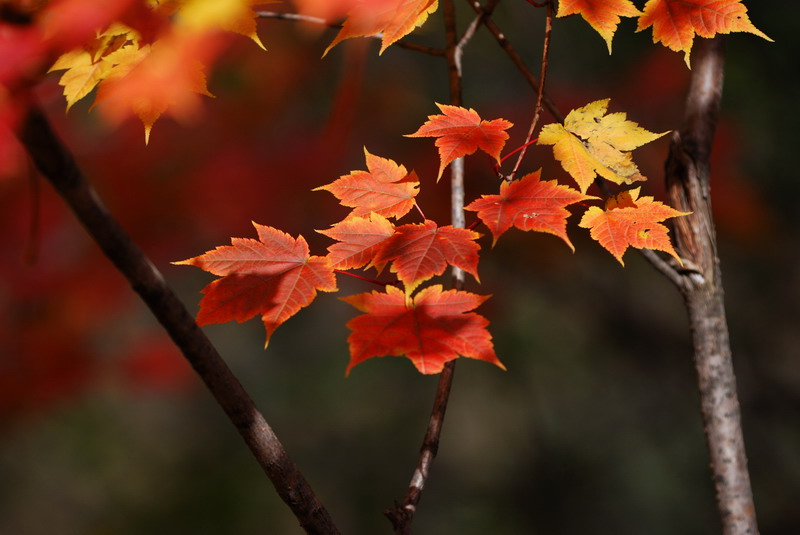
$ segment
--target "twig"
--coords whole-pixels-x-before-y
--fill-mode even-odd
[[[487,16],[483,22],[495,38],[499,45],[514,64],[535,92],[538,91],[539,83],[536,78],[527,67],[521,57],[512,46],[504,34],[490,16]],[[564,115],[559,111],[557,107],[545,93],[543,97],[543,103],[556,121],[563,123]],[[484,9],[477,0],[466,0],[469,5],[478,13],[482,13]]]
[[[289,13],[266,11],[257,11],[256,14],[259,18],[293,21],[307,22],[324,26],[334,29],[341,29],[344,25],[337,23],[333,23],[328,21],[323,18],[294,13]],[[444,50],[399,40],[392,44],[394,46],[435,56],[445,56]],[[379,40],[383,38],[383,34],[379,33],[371,36],[373,38]]]
[[[413,518],[429,475],[430,469],[438,451],[441,433],[453,380],[456,360],[446,363],[440,375],[434,402],[418,460],[407,491],[401,503],[383,513],[391,520],[396,535],[410,535]],[[460,41],[457,36],[454,0],[444,0],[443,7],[446,36],[446,56],[448,64],[450,101],[452,105],[462,105],[462,90],[459,46]],[[451,210],[453,226],[463,228],[465,224],[464,207],[464,157],[455,159],[451,164]],[[464,281],[464,270],[453,267],[454,288],[462,289]]]
[[[519,155],[511,172],[506,179],[511,182],[516,174],[526,153],[535,129],[540,117],[548,64],[548,55],[551,39],[553,14],[552,9],[552,2],[548,0],[546,3],[547,8],[546,13],[546,20],[539,83],[533,118],[528,131],[526,138]]]
[[[73,157],[52,130],[45,116],[37,109],[31,109],[21,127],[19,137],[38,169],[54,187],[107,256],[140,296],[198,374],[236,428],[283,500],[287,503],[305,531],[310,534],[335,535],[339,533],[331,518],[246,392],[184,306],[165,282],[162,275],[107,211],[96,193],[80,171]]]
[[[758,530],[744,444],[740,411],[724,304],[720,262],[717,253],[716,236],[710,203],[710,154],[719,113],[723,80],[724,51],[722,37],[697,40],[692,51],[693,67],[683,127],[673,134],[665,175],[668,193],[675,208],[692,213],[675,221],[676,250],[686,264],[692,265],[696,271],[684,274],[684,284],[680,286],[688,312],[694,345],[694,360],[698,378],[698,387],[718,511],[724,535],[756,535]]]

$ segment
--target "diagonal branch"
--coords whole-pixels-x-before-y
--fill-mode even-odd
[[[489,14],[483,19],[483,23],[492,34],[502,49],[511,60],[535,92],[538,92],[539,86],[539,82],[525,64],[522,58],[510,43],[505,35],[493,20]],[[543,103],[556,121],[563,123],[565,117],[559,110],[546,93],[543,94]],[[467,2],[473,9],[476,13],[481,14],[487,10],[476,0],[467,0]]]
[[[164,328],[203,381],[236,428],[282,499],[287,503],[305,531],[310,534],[335,535],[339,533],[330,516],[285,450],[271,428],[237,379],[181,302],[166,284],[161,274],[107,211],[96,193],[80,171],[73,157],[56,136],[44,115],[38,109],[31,109],[21,127],[19,137],[36,166],[62,197],[105,254],[126,278]]]
[[[693,266],[692,271],[683,274],[684,284],[680,286],[688,312],[694,347],[694,360],[697,373],[701,408],[718,508],[724,535],[756,535],[758,531],[744,445],[740,411],[724,304],[721,270],[710,200],[710,153],[719,113],[723,82],[724,50],[722,37],[711,39],[698,39],[694,46],[692,74],[682,129],[673,135],[666,167],[666,185],[674,208],[693,213],[675,222],[676,250],[686,264]]]

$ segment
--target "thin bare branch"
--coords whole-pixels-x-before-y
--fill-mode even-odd
[[[536,78],[528,68],[521,57],[510,43],[504,34],[490,16],[486,16],[483,22],[495,38],[499,45],[514,64],[535,92],[538,91],[539,83]],[[553,118],[557,121],[563,123],[564,116],[558,109],[546,93],[543,95],[543,103],[550,113]],[[485,11],[478,0],[465,0],[479,15]]]
[[[38,109],[31,109],[20,129],[19,137],[39,171],[52,184],[105,254],[129,282],[167,332],[230,419],[283,500],[287,503],[305,531],[310,534],[338,535],[339,531],[309,485],[245,390],[181,302],[167,285],[162,275],[108,212],[97,194],[82,174],[73,157],[57,137],[43,114]]]
[[[509,181],[513,180],[517,172],[526,153],[535,129],[540,117],[548,64],[548,55],[551,39],[553,15],[552,2],[549,0],[546,3],[547,8],[546,15],[545,32],[543,45],[539,84],[536,92],[537,97],[534,109],[534,114],[524,143],[513,168],[507,179]]]
[[[343,24],[329,22],[323,18],[300,14],[268,11],[259,11],[255,13],[259,18],[303,22],[321,25],[334,29],[341,29]],[[435,48],[399,40],[392,44],[394,46],[434,56],[444,56],[445,52],[443,49]],[[383,38],[383,34],[376,34],[370,37],[379,40]]]
[[[438,451],[441,433],[453,380],[456,360],[446,363],[440,375],[434,402],[418,460],[407,491],[401,503],[383,513],[391,520],[396,535],[410,535],[413,518],[430,473],[430,469]],[[462,87],[459,42],[467,43],[463,39],[459,41],[456,31],[455,7],[452,0],[444,0],[443,4],[446,38],[446,56],[448,65],[450,100],[452,105],[462,105]],[[450,165],[451,175],[451,210],[453,226],[463,228],[465,224],[464,205],[464,157],[455,159]],[[452,271],[455,288],[462,289],[464,281],[464,271],[454,267]]]

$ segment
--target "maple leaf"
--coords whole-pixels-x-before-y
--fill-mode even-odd
[[[367,216],[372,211],[382,216],[400,218],[411,210],[415,204],[414,197],[418,194],[419,180],[414,172],[407,172],[405,167],[391,160],[372,155],[364,148],[365,157],[368,171],[352,171],[329,184],[314,189],[314,191],[323,190],[328,191],[338,198],[343,206],[354,208],[347,217]]]
[[[574,252],[574,247],[566,234],[566,218],[572,214],[564,207],[585,200],[598,198],[585,195],[571,188],[559,184],[555,181],[540,181],[541,170],[538,170],[510,183],[505,181],[501,183],[499,195],[485,195],[469,204],[464,209],[477,212],[480,219],[493,234],[493,244],[505,232],[513,226],[524,231],[530,230],[552,234],[562,239]]]
[[[459,157],[471,154],[480,149],[488,154],[500,164],[500,154],[508,137],[505,130],[514,125],[504,119],[482,120],[475,110],[436,103],[443,114],[428,116],[428,120],[415,132],[404,137],[437,137],[435,144],[439,148],[440,166],[436,181],[440,179],[446,166]]]
[[[571,111],[566,117],[563,125],[556,123],[545,125],[539,134],[538,145],[553,145],[554,156],[579,185],[581,193],[585,192],[598,175],[617,184],[629,184],[633,182],[646,180],[632,159],[630,152],[640,146],[659,138],[668,132],[653,133],[626,119],[626,114],[621,112],[605,115],[611,99],[602,99]]]
[[[396,228],[394,235],[385,242],[375,258],[376,263],[384,264],[392,261],[391,272],[396,273],[406,288],[406,293],[410,294],[419,284],[436,275],[441,275],[448,265],[459,267],[479,280],[477,270],[479,245],[475,241],[481,235],[471,230],[449,226],[439,227],[434,221],[427,220],[423,223],[403,225]]]
[[[373,212],[367,217],[352,217],[338,223],[329,229],[318,232],[339,242],[328,247],[328,257],[334,269],[352,269],[374,265],[380,270],[383,265],[375,262],[376,255],[383,243],[394,234],[394,225],[387,219],[377,213]]]
[[[199,95],[214,97],[208,92],[202,59],[207,61],[218,53],[221,45],[220,41],[203,34],[190,34],[179,32],[160,39],[152,45],[146,45],[140,48],[137,44],[125,45],[105,59],[117,63],[99,86],[93,107],[98,106],[105,116],[113,121],[119,121],[131,113],[139,117],[145,127],[145,142],[148,143],[152,126],[161,115],[167,112],[179,118],[187,118],[195,114],[199,106]]]
[[[316,296],[317,290],[329,292],[337,290],[334,274],[327,257],[309,256],[308,244],[302,236],[295,239],[283,232],[274,228],[253,223],[258,235],[258,240],[246,238],[231,238],[231,246],[221,246],[202,255],[175,263],[179,265],[194,265],[222,278],[212,282],[204,288],[197,321],[200,326],[234,320],[241,323],[259,314],[266,328],[267,344],[274,330],[304,307],[309,305]]]
[[[695,35],[706,38],[711,38],[718,34],[726,34],[734,32],[745,32],[754,34],[770,41],[774,41],[754,26],[749,19],[746,7],[738,0],[648,0],[643,9],[643,13],[638,22],[637,32],[653,26],[653,43],[660,42],[671,50],[684,52],[686,65],[690,68],[690,55]]]
[[[376,291],[341,298],[364,313],[349,321],[346,326],[353,331],[348,338],[351,356],[346,375],[356,365],[370,358],[384,355],[407,356],[422,374],[440,373],[445,363],[460,356],[490,362],[505,370],[505,366],[496,358],[490,334],[486,329],[489,322],[482,316],[472,311],[489,297],[456,290],[442,291],[442,285],[433,285],[423,289],[412,299],[401,290],[387,285],[385,293]]]
[[[436,11],[438,7],[438,0],[361,0],[352,6],[340,31],[325,51],[323,57],[336,45],[347,38],[371,36],[381,34],[381,46],[379,54],[383,53],[386,48],[424,23],[430,14]]]
[[[605,210],[594,206],[587,210],[579,223],[580,227],[590,229],[590,235],[606,249],[624,266],[622,257],[628,247],[659,250],[666,252],[682,263],[670,241],[667,228],[660,223],[669,218],[688,215],[688,212],[681,212],[649,197],[638,198],[640,187],[619,194],[607,201]]]
[[[622,16],[633,17],[640,15],[641,13],[630,0],[559,0],[559,5],[556,17],[563,17],[574,14],[580,14],[601,36],[606,42],[610,54],[612,49],[612,40]]]

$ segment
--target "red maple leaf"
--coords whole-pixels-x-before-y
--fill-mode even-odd
[[[394,233],[394,226],[389,220],[374,212],[368,217],[352,217],[338,223],[329,229],[318,232],[338,241],[334,244],[328,247],[328,257],[334,269],[352,269],[374,265],[379,269],[383,265],[375,262],[375,258],[380,248]]]
[[[197,321],[200,326],[234,320],[242,322],[260,314],[267,333],[267,344],[275,329],[301,309],[312,302],[318,290],[330,292],[337,291],[335,276],[327,258],[309,255],[308,244],[301,235],[296,240],[289,235],[274,228],[253,223],[257,231],[259,240],[244,238],[232,238],[230,246],[221,246],[200,256],[174,263],[180,265],[194,265],[222,278],[212,282],[204,288]]]
[[[443,273],[448,265],[459,267],[472,275],[478,280],[477,270],[479,245],[474,241],[481,235],[473,231],[450,226],[438,227],[434,221],[427,220],[421,224],[410,224],[397,227],[393,236],[384,243],[375,259],[376,264],[384,264],[392,260],[391,272],[396,273],[405,286],[407,293],[411,293],[419,284],[432,277]]]
[[[620,22],[620,16],[631,17],[642,14],[630,0],[560,0],[556,17],[563,17],[579,13],[601,36],[606,42],[610,54],[612,47],[612,39]]]
[[[499,195],[485,195],[469,204],[465,209],[478,212],[478,216],[492,233],[495,243],[500,236],[513,226],[524,231],[530,230],[552,234],[561,238],[574,250],[573,246],[566,233],[566,219],[571,214],[564,207],[581,201],[596,198],[582,194],[578,191],[553,181],[540,181],[541,171],[536,171],[510,183],[502,181]]]
[[[489,323],[486,318],[472,311],[489,297],[456,290],[442,291],[441,284],[423,288],[412,300],[402,290],[388,285],[385,293],[375,291],[347,297],[342,299],[365,313],[349,321],[347,325],[352,331],[348,339],[351,357],[346,371],[347,375],[354,366],[370,358],[384,355],[407,356],[422,374],[440,373],[445,363],[460,356],[486,361],[505,369],[495,354],[490,334],[486,329]]]
[[[456,106],[437,104],[443,115],[430,115],[428,120],[415,132],[405,137],[437,137],[435,144],[439,148],[440,164],[437,180],[441,177],[446,166],[459,157],[471,154],[480,149],[488,154],[499,163],[500,154],[508,137],[505,130],[514,125],[504,119],[482,120],[474,109],[467,109]]]
[[[407,172],[405,167],[390,160],[370,154],[365,148],[364,150],[368,171],[352,171],[329,184],[314,189],[314,191],[325,190],[330,192],[339,199],[342,205],[353,208],[348,217],[365,216],[372,212],[388,217],[400,218],[414,207],[414,197],[418,194],[419,180],[414,172]]]
[[[745,32],[757,35],[767,40],[773,41],[752,24],[747,14],[747,8],[738,0],[648,0],[638,21],[637,32],[653,26],[653,43],[660,42],[671,50],[684,52],[686,64],[690,66],[690,53],[695,35],[706,38],[711,38],[718,34],[727,34],[733,32]]]
[[[667,228],[661,222],[669,218],[687,215],[649,197],[638,198],[640,187],[619,194],[607,201],[605,211],[595,206],[588,208],[578,226],[590,229],[590,235],[606,249],[624,266],[622,257],[628,247],[659,250],[666,252],[681,262],[670,241]]]

